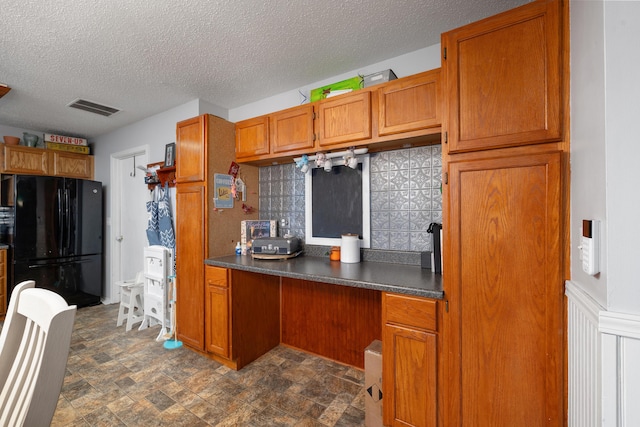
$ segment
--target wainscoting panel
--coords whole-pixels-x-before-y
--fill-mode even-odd
[[[567,282],[566,293],[568,300],[568,397],[568,426],[573,427],[579,427],[600,426],[600,406],[601,349],[600,334],[598,328],[598,318],[601,307],[587,295],[570,282]]]

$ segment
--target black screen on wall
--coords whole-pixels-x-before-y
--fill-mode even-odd
[[[320,168],[311,169],[312,191],[312,237],[333,238],[339,238],[344,234],[357,234],[361,237],[363,236],[362,187],[362,163],[358,163],[358,167],[354,169],[343,166],[335,166],[329,173]]]

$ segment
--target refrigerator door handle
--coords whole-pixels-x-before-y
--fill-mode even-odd
[[[57,241],[58,245],[58,253],[62,253],[64,246],[64,199],[62,194],[63,190],[58,187],[56,201],[58,229],[58,237]]]
[[[85,259],[83,260],[79,260],[65,261],[52,263],[42,264],[32,264],[28,266],[28,269],[49,268],[53,266],[76,265],[84,263],[88,263],[93,261]]]
[[[65,196],[65,233],[66,231],[64,246],[65,251],[65,255],[70,255],[71,235],[71,218],[70,205],[71,205],[69,193],[69,189],[67,187],[64,192]]]

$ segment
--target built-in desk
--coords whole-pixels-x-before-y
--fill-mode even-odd
[[[287,260],[255,260],[248,256],[233,256],[205,260],[207,281],[206,344],[210,356],[235,369],[240,368],[279,344],[287,345],[362,369],[364,365],[364,350],[374,340],[382,340],[384,414],[390,425],[394,419],[401,419],[408,412],[425,421],[423,425],[435,425],[437,405],[437,379],[441,374],[442,366],[437,355],[441,344],[440,327],[443,305],[440,301],[444,298],[441,276],[419,266],[368,261],[352,264],[331,261],[326,257],[302,256]]]
[[[360,368],[364,366],[364,350],[374,339],[382,339],[383,311],[383,296],[389,294],[438,300],[443,298],[441,276],[419,266],[367,261],[352,264],[330,261],[328,257],[302,256],[286,260],[259,260],[246,256],[233,255],[205,260],[207,276],[217,278],[206,283],[207,307],[205,333],[205,344],[209,352],[229,361],[228,366],[239,369],[275,345],[285,344]]]
[[[304,280],[351,287],[440,299],[444,297],[441,275],[432,273],[429,269],[423,269],[419,266],[390,263],[365,261],[358,263],[348,264],[337,261],[330,261],[328,257],[301,256],[287,260],[255,260],[248,256],[233,256],[209,259],[205,261],[207,265]]]

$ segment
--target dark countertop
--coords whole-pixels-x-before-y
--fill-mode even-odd
[[[330,261],[328,257],[310,256],[303,255],[287,260],[255,260],[250,256],[240,256],[233,255],[216,258],[205,259],[205,264],[220,267],[326,283],[390,292],[440,299],[444,297],[441,275],[432,273],[429,269],[423,269],[419,266],[369,261],[351,264],[342,263],[338,261]]]

